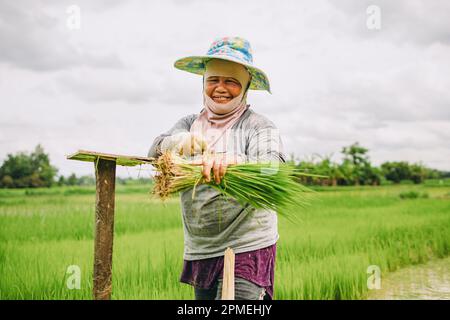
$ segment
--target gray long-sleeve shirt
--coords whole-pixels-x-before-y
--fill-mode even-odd
[[[278,232],[276,211],[261,209],[256,209],[248,204],[244,206],[232,198],[223,196],[219,191],[208,185],[203,184],[196,187],[194,200],[192,197],[192,188],[180,193],[184,233],[184,260],[197,260],[215,257],[223,255],[226,248],[230,247],[237,253],[260,249],[276,243],[279,237]],[[278,130],[270,120],[248,108],[231,129],[231,134],[225,151],[229,153],[234,152],[251,162],[257,161],[264,162],[269,161],[275,165],[280,162],[285,162],[281,140]],[[168,131],[155,138],[148,154],[149,157],[157,157],[161,154],[160,147],[164,138],[180,132],[189,132],[192,124],[199,114],[192,114],[182,118]]]

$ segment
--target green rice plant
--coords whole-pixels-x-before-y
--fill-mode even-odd
[[[429,199],[402,200],[398,197],[400,192],[412,190],[412,186],[395,185],[389,186],[338,187],[320,194],[320,199],[302,213],[303,223],[295,225],[286,219],[279,219],[279,240],[277,244],[274,299],[365,299],[376,291],[367,289],[367,268],[371,265],[379,265],[383,277],[404,267],[450,256],[450,200],[444,196],[450,194],[449,186],[414,186],[415,190],[429,193]],[[0,299],[92,299],[92,283],[95,216],[95,194],[64,194],[65,187],[56,187],[62,191],[57,195],[47,194],[24,197],[25,189],[0,190]],[[148,197],[149,187],[127,192],[128,186],[117,186],[126,190],[116,195],[112,299],[194,299],[194,292],[191,286],[178,282],[183,266],[183,230],[179,199],[171,198],[164,202]],[[68,289],[66,280],[73,275],[66,270],[71,265],[79,265],[81,272],[81,289]],[[447,276],[446,268],[431,269],[433,275]],[[400,286],[409,287],[412,279],[396,282]],[[382,279],[382,292],[387,283]],[[421,285],[420,278],[414,284]],[[445,263],[450,265],[447,257]]]
[[[275,165],[268,163],[249,163],[233,164],[228,166],[225,175],[218,185],[214,181],[206,182],[203,177],[202,167],[189,161],[184,158],[178,157],[170,153],[166,153],[159,157],[153,165],[156,169],[155,182],[153,192],[163,199],[167,198],[171,194],[193,188],[192,198],[195,198],[195,189],[198,184],[205,183],[220,191],[224,195],[232,197],[243,205],[249,204],[256,208],[273,210],[289,218],[294,218],[293,213],[298,211],[298,207],[304,207],[310,203],[311,195],[316,192],[301,184],[297,180],[299,176],[311,176],[322,177],[322,176],[305,173],[297,169],[291,163],[279,163]]]

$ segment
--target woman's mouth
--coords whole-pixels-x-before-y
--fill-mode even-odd
[[[227,102],[232,99],[230,98],[232,97],[220,96],[213,96],[213,98],[212,96],[213,100],[220,103],[221,102]]]

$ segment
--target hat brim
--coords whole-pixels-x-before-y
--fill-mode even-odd
[[[260,69],[242,61],[228,56],[214,55],[206,55],[204,56],[191,56],[179,59],[174,63],[174,67],[181,70],[200,75],[203,75],[205,72],[205,66],[208,61],[212,59],[219,59],[233,62],[238,63],[246,67],[250,74],[252,78],[249,90],[266,90],[271,94],[270,88],[270,84],[267,75]]]

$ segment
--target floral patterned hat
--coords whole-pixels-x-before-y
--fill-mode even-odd
[[[198,56],[191,56],[179,59],[175,62],[174,66],[178,69],[196,74],[203,75],[205,71],[205,66],[208,61],[212,59],[220,59],[235,62],[244,65],[250,73],[251,77],[250,89],[257,90],[267,90],[270,94],[270,86],[268,78],[262,70],[254,66],[253,63],[252,50],[248,41],[239,37],[226,37],[215,40],[211,45],[206,55]]]

